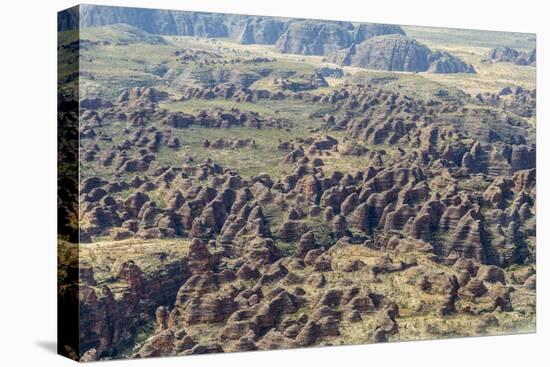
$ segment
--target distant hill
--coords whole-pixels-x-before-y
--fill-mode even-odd
[[[379,24],[360,24],[356,26],[351,23],[347,22],[309,21],[297,21],[291,23],[286,31],[279,39],[276,44],[277,49],[283,53],[310,55],[327,55],[340,49],[349,47],[352,43],[358,43],[375,36],[390,34],[406,34],[399,26]]]
[[[343,65],[360,67],[379,70],[421,72],[426,71],[436,73],[475,73],[473,66],[465,63],[459,58],[447,52],[435,52],[431,50],[426,46],[411,38],[398,34],[394,34],[370,38],[358,44],[352,44],[349,48],[337,51],[329,57],[329,61]]]

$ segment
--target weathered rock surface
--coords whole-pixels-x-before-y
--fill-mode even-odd
[[[493,62],[507,62],[514,63],[517,65],[536,65],[536,49],[527,52],[523,51],[519,51],[515,49],[508,47],[498,47],[490,50],[487,58]]]
[[[472,66],[465,63],[455,56],[445,52],[434,52],[424,45],[413,39],[398,34],[374,37],[358,44],[352,44],[349,48],[335,53],[330,57],[331,61],[335,62],[339,64],[373,69],[393,71],[426,71],[436,73],[476,73]]]

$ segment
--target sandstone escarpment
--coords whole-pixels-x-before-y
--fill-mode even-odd
[[[286,30],[279,39],[276,44],[277,49],[283,53],[289,53],[307,55],[328,55],[340,49],[348,47],[353,43],[359,43],[367,39],[377,36],[391,34],[400,34],[404,35],[404,31],[398,26],[379,24],[362,24],[355,26],[350,23],[340,22],[326,22],[298,21],[290,24]]]
[[[288,28],[275,45],[279,51],[283,53],[288,53],[308,55],[326,55],[339,49],[350,46],[353,37],[349,31],[353,26],[350,24],[343,24],[332,22],[323,23],[307,21],[291,23]]]
[[[370,38],[363,42],[357,44],[353,44],[347,49],[335,52],[329,59],[337,64],[373,69],[393,71],[415,71],[413,72],[426,71],[436,73],[476,73],[472,66],[465,63],[457,57],[445,52],[434,52],[424,45],[413,39],[397,34],[395,35],[387,35]]]

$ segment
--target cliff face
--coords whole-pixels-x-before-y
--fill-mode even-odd
[[[379,24],[361,24],[355,27],[352,23],[337,22],[299,21],[292,23],[278,41],[276,46],[280,52],[307,55],[328,55],[341,49],[349,47],[354,43],[359,43],[370,38],[381,35],[393,34],[406,35],[400,26]]]
[[[375,37],[352,47],[340,54],[341,60],[341,64],[374,69],[394,71],[425,71],[429,68],[428,58],[430,54],[430,50],[425,46],[412,39],[404,37],[400,35],[385,36]]]
[[[413,39],[404,36],[400,34],[394,34],[374,37],[358,44],[353,44],[349,48],[337,52],[330,56],[329,60],[339,64],[379,70],[420,72],[425,71],[436,73],[474,73],[475,71],[471,65],[465,63],[457,57],[445,52],[434,52],[424,45]]]
[[[242,44],[275,44],[280,37],[284,32],[286,28],[286,22],[272,18],[255,17],[246,21],[241,32],[238,35],[237,40]]]
[[[116,24],[127,24],[152,34],[163,35],[174,35],[204,37],[230,37],[243,44],[276,44],[280,52],[308,55],[327,55],[340,49],[349,47],[353,43],[358,43],[375,36],[390,34],[406,35],[398,25],[366,24],[354,25],[348,22],[325,22],[288,18],[276,18],[256,16],[207,13],[152,9],[129,8],[81,5],[79,9],[81,27],[92,27]],[[77,23],[75,14],[60,14],[58,25],[58,32],[75,28]]]
[[[206,37],[228,37],[230,32],[226,23],[228,18],[225,14],[220,14],[174,11],[171,10],[90,6],[86,5],[80,5],[80,27],[92,27],[122,23],[130,25],[142,30],[153,34],[166,35],[176,35]],[[62,31],[74,28],[76,25],[69,16],[65,16],[58,24],[58,31]]]
[[[89,254],[95,250],[83,249],[80,256],[78,271],[78,304],[80,324],[80,333],[79,338],[80,348],[79,355],[93,348],[98,357],[117,355],[135,343],[136,336],[154,322],[155,308],[173,301],[180,287],[190,277],[189,264],[185,242],[160,242],[147,246],[136,241],[127,243],[119,242],[116,250],[106,257],[101,257],[100,265]],[[141,247],[141,252],[136,252],[135,247]],[[147,248],[154,248],[149,253]],[[119,260],[113,262],[114,257]],[[181,248],[174,249],[176,245]]]
[[[396,25],[380,24],[372,24],[364,23],[366,24],[361,24],[356,27],[353,33],[354,42],[359,43],[367,39],[378,36],[384,35],[395,34],[406,35],[400,26]]]
[[[312,21],[304,21],[300,22],[292,23],[276,44],[277,49],[283,53],[287,53],[307,55],[326,55],[339,49],[349,46],[353,41],[351,33],[348,31],[353,29],[353,25],[349,23],[324,23]]]

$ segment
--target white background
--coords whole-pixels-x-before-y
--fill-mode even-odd
[[[55,355],[56,323],[56,19],[56,11],[75,5],[75,1],[46,0],[42,1],[5,0],[0,3],[0,231],[0,366],[62,366],[74,363]],[[538,319],[537,334],[341,347],[199,356],[148,360],[99,363],[95,365],[130,366],[286,366],[305,365],[328,366],[350,365],[458,366],[533,366],[548,365],[550,339],[549,326],[548,252],[547,248],[549,217],[548,187],[549,177],[547,164],[550,134],[547,126],[549,77],[548,72],[549,12],[543,0],[487,1],[455,0],[451,1],[395,0],[360,1],[338,0],[329,2],[296,0],[265,0],[129,1],[99,1],[98,4],[165,8],[356,21],[382,22],[400,24],[531,32],[537,32],[538,113],[538,209]]]

